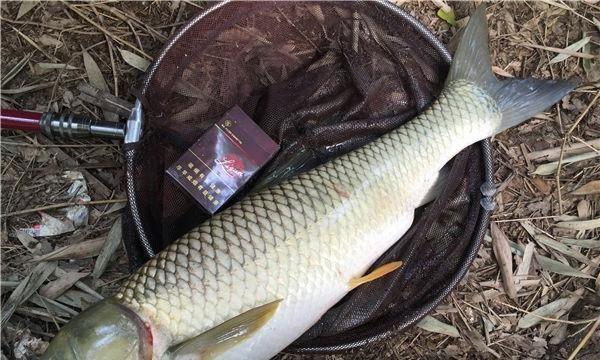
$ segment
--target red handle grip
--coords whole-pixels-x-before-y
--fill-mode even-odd
[[[11,129],[27,131],[32,132],[40,132],[40,120],[42,116],[42,113],[36,112],[24,111],[12,109],[0,109],[0,128],[5,129]]]

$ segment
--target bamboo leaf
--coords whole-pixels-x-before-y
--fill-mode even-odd
[[[553,162],[545,163],[538,166],[533,173],[537,175],[550,175],[555,173],[558,167],[559,162],[555,161]],[[600,156],[600,153],[592,152],[587,152],[589,153],[584,153],[567,158],[562,161],[563,166],[569,164],[581,161],[592,159]]]
[[[98,255],[102,248],[105,241],[104,237],[89,240],[59,248],[45,255],[33,259],[37,262],[50,260],[73,259],[80,259],[92,257]]]
[[[450,25],[454,25],[456,24],[456,20],[454,11],[451,9],[447,10],[447,11],[440,8],[437,12],[437,16],[444,20]]]
[[[97,281],[104,271],[109,262],[110,259],[120,244],[122,239],[122,228],[121,217],[117,217],[117,219],[112,226],[107,236],[107,240],[106,240],[102,249],[96,261],[92,275],[93,275],[94,281]]]
[[[126,63],[139,70],[145,72],[148,67],[150,64],[150,62],[142,57],[127,50],[121,49],[119,49],[120,52],[123,59]]]
[[[37,265],[28,276],[24,278],[3,305],[1,313],[1,329],[5,326],[12,315],[20,304],[27,300],[43,283],[54,270],[57,266],[56,262],[44,262]]]
[[[453,326],[440,321],[431,316],[427,316],[421,320],[416,326],[422,329],[427,331],[432,332],[443,334],[453,337],[460,337],[458,330]]]
[[[555,273],[568,276],[575,277],[579,277],[583,278],[594,279],[594,277],[580,271],[562,263],[558,261],[536,254],[535,256],[536,260],[542,269]]]
[[[0,81],[1,87],[3,87],[7,84],[17,75],[18,75],[27,64],[31,56],[31,52],[18,61],[19,62],[9,70],[2,74],[1,80]]]
[[[580,196],[589,195],[600,194],[600,180],[595,180],[587,183],[570,193],[572,195],[582,195]]]
[[[99,67],[96,62],[89,53],[84,49],[82,52],[84,64],[86,71],[87,75],[91,85],[105,91],[109,91],[109,88],[105,80]]]
[[[590,230],[597,229],[595,228],[600,228],[600,218],[596,218],[596,219],[580,221],[565,221],[556,223],[556,226],[562,228],[581,231]]]
[[[89,273],[67,272],[67,273],[55,280],[50,282],[42,287],[39,292],[41,295],[46,297],[50,299],[55,299],[61,295],[66,291],[72,287],[76,282],[85,277],[89,275]]]
[[[535,310],[527,314],[520,319],[517,325],[517,327],[522,329],[529,328],[543,321],[543,318],[552,318],[552,316],[562,310],[564,310],[566,305],[570,302],[568,298],[563,298],[554,301]]]
[[[584,248],[588,248],[592,249],[596,248],[600,248],[600,240],[589,240],[571,239],[561,238],[560,241],[565,244],[574,246],[578,246]]]
[[[37,0],[26,0],[22,1],[18,11],[18,13],[15,19],[17,20],[19,19],[26,14],[31,10],[37,6],[39,1]]]
[[[555,240],[545,235],[541,234],[534,235],[535,240],[542,244],[543,244],[560,252],[563,254],[573,258],[581,262],[592,266],[596,266],[592,261],[579,252],[571,248],[566,245]]]
[[[566,47],[564,50],[567,50],[575,52],[579,50],[585,46],[591,39],[591,37],[587,36],[584,37],[578,41]],[[549,64],[552,64],[560,62],[570,57],[570,55],[566,54],[559,54],[553,58],[549,61]]]
[[[517,294],[513,273],[512,255],[508,239],[504,233],[495,223],[491,223],[490,228],[494,253],[499,266],[500,271],[502,278],[503,285],[509,297],[516,300]]]

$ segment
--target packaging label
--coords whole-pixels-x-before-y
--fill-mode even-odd
[[[279,145],[275,142],[237,106],[230,110],[206,132],[168,169],[167,173],[201,205],[212,215],[229,199],[263,166],[270,160],[279,149]]]

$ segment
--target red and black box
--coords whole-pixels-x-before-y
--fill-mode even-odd
[[[230,110],[208,130],[168,169],[167,173],[191,195],[208,213],[213,214],[245,184],[251,179],[253,175],[271,159],[279,149],[279,145],[274,142],[240,107],[236,106]]]

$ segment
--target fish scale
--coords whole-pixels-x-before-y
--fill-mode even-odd
[[[475,140],[464,134],[491,133],[494,122],[489,120],[496,110],[492,100],[468,82],[456,82],[445,91],[431,108],[404,126],[363,147],[280,184],[250,195],[187,233],[142,267],[117,293],[115,298],[147,319],[174,344],[199,334],[245,311],[278,299],[284,299],[278,311],[307,329],[327,309],[309,310],[311,299],[326,297],[332,306],[349,290],[347,283],[351,278],[359,275],[386,249],[398,238],[395,231],[385,229],[403,228],[402,219],[410,218],[414,208],[440,168],[458,151]],[[373,229],[381,229],[383,239],[378,239]],[[299,313],[311,320],[298,321]]]

